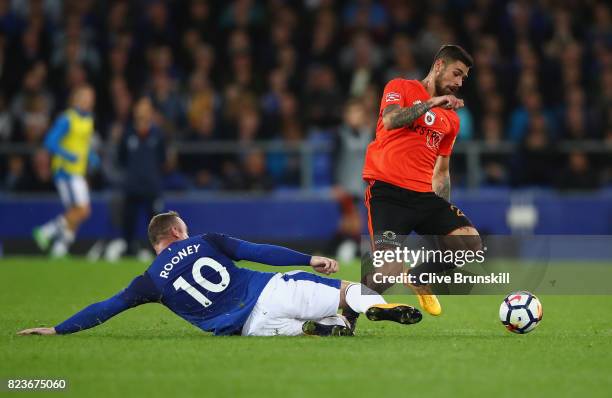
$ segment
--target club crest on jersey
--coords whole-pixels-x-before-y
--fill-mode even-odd
[[[423,119],[424,119],[425,124],[429,126],[433,125],[436,119],[436,113],[431,110],[430,110],[426,112]],[[423,102],[419,100],[417,100],[413,102],[413,105],[416,104]]]
[[[392,102],[400,100],[401,96],[400,93],[395,92],[391,92],[387,94],[385,98],[385,102]]]

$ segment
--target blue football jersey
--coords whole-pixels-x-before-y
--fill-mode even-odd
[[[154,302],[163,304],[180,317],[203,330],[212,332],[217,335],[239,334],[264,288],[275,273],[260,272],[238,267],[233,261],[246,260],[277,266],[300,265],[309,265],[311,260],[310,256],[279,246],[253,243],[214,233],[210,233],[174,242],[163,250],[144,273],[138,276],[124,289],[108,299],[90,305],[56,326],[55,329],[58,334],[69,334],[97,326],[123,311],[139,305]]]
[[[237,267],[232,259],[214,244],[215,236],[200,235],[172,244],[160,253],[146,272],[159,293],[160,301],[174,313],[203,330],[221,334],[229,334],[238,333],[252,310],[261,292],[274,274]]]

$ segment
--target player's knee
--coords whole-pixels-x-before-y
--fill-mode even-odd
[[[75,207],[75,212],[77,213],[77,217],[81,220],[85,220],[89,217],[91,213],[91,209],[89,205],[81,205]]]
[[[443,239],[444,245],[448,248],[456,250],[464,250],[477,251],[482,249],[482,240],[478,232],[474,227],[469,226],[467,227],[463,227],[453,231]]]
[[[470,251],[474,252],[482,250],[482,240],[480,236],[478,235],[473,235],[469,236],[465,236],[463,237],[466,248],[466,250],[470,250]]]

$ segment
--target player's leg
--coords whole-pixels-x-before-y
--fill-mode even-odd
[[[53,241],[60,237],[64,230],[68,228],[68,223],[65,212],[48,221],[44,224],[33,229],[33,236],[35,241],[41,250],[46,250]],[[74,197],[71,193],[69,185],[69,177],[65,176],[55,178],[55,184],[62,203],[67,212],[74,204]]]
[[[61,230],[54,243],[51,252],[52,256],[57,257],[63,256],[67,253],[70,246],[74,241],[78,229],[83,222],[90,216],[91,211],[90,204],[89,191],[86,180],[81,176],[71,176],[70,178],[64,179],[65,183],[61,186],[67,197],[66,203],[68,203],[67,209],[63,216],[66,222],[64,226]]]
[[[407,191],[389,184],[376,181],[367,188],[365,202],[368,218],[368,228],[372,251],[393,249],[402,245],[402,236],[410,234],[419,220],[411,209],[411,198],[405,195]],[[373,279],[374,274],[399,275],[403,270],[404,264],[400,262],[387,262],[382,266],[363,273],[361,281],[369,288],[379,293],[386,291],[393,284],[387,283],[376,283]]]
[[[388,184],[377,181],[368,186],[365,195],[365,203],[368,219],[368,228],[372,251],[394,249],[402,244],[402,235],[408,235],[418,221],[419,213],[414,211],[411,202],[415,199],[411,197],[410,192]],[[375,283],[374,274],[387,275],[401,275],[404,271],[404,264],[400,262],[387,262],[381,267],[375,269],[368,264],[369,259],[363,259],[362,264],[362,275],[361,282],[367,287],[381,294],[393,285],[389,283]],[[348,308],[342,311],[354,328],[359,313]]]
[[[293,336],[307,334],[311,335],[332,336],[353,335],[344,319],[337,315],[340,302],[341,280],[327,278],[301,271],[293,271],[282,274],[277,274],[267,283],[243,328],[242,334],[250,336],[269,336],[280,335]]]
[[[415,229],[420,235],[424,235],[434,246],[433,248],[441,251],[452,250],[470,250],[474,252],[481,249],[481,240],[477,230],[473,226],[471,222],[462,211],[442,198],[432,193],[427,202],[427,216]],[[411,285],[417,295],[421,306],[430,314],[438,316],[441,312],[441,306],[437,298],[426,284],[418,283]],[[455,268],[455,264],[441,261],[430,261],[413,268],[410,272],[418,280],[421,273],[440,273]]]
[[[385,299],[378,293],[361,284],[347,281],[342,281],[339,305],[341,309],[349,309],[357,313],[364,313],[368,319],[375,321],[385,320],[405,324],[412,324],[420,322],[422,318],[421,312],[409,305],[396,303],[387,303]]]

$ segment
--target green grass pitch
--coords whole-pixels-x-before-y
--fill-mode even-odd
[[[130,260],[116,264],[90,263],[78,258],[60,261],[33,258],[5,258],[0,260],[0,303],[0,378],[67,378],[69,385],[67,392],[53,392],[54,396],[106,397],[110,396],[287,397],[475,397],[480,396],[511,397],[609,396],[612,386],[612,298],[605,296],[543,296],[544,318],[538,329],[527,335],[515,335],[505,331],[496,316],[502,296],[440,297],[445,312],[438,319],[427,315],[420,324],[409,326],[360,320],[356,338],[275,337],[271,338],[217,337],[201,332],[159,305],[148,304],[126,312],[96,328],[69,336],[15,336],[21,328],[54,325],[90,303],[106,298],[124,287],[145,265]],[[345,265],[337,277],[356,280],[359,274],[358,264]],[[389,298],[415,305],[414,296]],[[1,396],[23,396],[29,393],[6,392],[3,385]],[[280,269],[272,267],[257,267],[273,271]],[[32,392],[36,397],[50,393]]]

